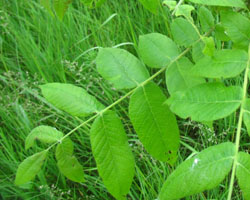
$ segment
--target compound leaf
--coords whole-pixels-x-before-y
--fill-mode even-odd
[[[56,14],[60,20],[62,20],[70,4],[71,4],[72,0],[53,0],[54,9],[56,13]]]
[[[237,86],[233,86],[227,87],[220,83],[205,83],[200,85],[197,85],[183,92],[177,92],[172,95],[167,101],[170,105],[171,111],[175,113],[179,116],[183,118],[191,117],[192,120],[201,122],[206,121],[211,121],[226,117],[235,111],[240,105],[242,101],[242,88]]]
[[[156,14],[158,11],[160,5],[160,1],[158,0],[139,0],[142,5],[148,10],[154,14]]]
[[[174,41],[179,45],[186,47],[188,47],[198,40],[199,40],[200,37],[196,30],[189,21],[183,18],[178,18],[172,21],[170,28],[171,26],[171,31],[173,35]]]
[[[63,137],[63,133],[59,131],[58,132],[55,128],[48,126],[41,125],[41,126],[34,128],[27,137],[25,141],[25,148],[26,150],[33,146],[36,139],[44,143],[46,143],[50,144],[58,141]]]
[[[135,162],[130,148],[128,142],[123,126],[120,120],[116,114],[112,111],[107,111],[97,118],[94,122],[91,128],[91,137],[90,137],[92,149],[93,154],[97,164],[98,171],[103,180],[104,184],[109,191],[115,198],[120,199],[124,199],[126,195],[129,191],[133,179],[134,173]]]
[[[242,50],[238,50],[236,49],[232,50],[228,49],[223,49],[225,50],[216,50],[213,57],[208,56],[204,56],[203,58],[198,61],[192,70],[192,74],[196,76],[199,76],[209,78],[229,78],[234,77],[238,75],[246,68],[247,64],[248,56],[246,52]]]
[[[214,6],[218,6],[233,7],[246,8],[246,6],[242,0],[188,0],[191,2],[204,5]]]
[[[224,27],[225,27],[226,33],[236,45],[240,48],[247,50],[250,40],[250,20],[242,15],[238,13],[230,11],[222,11],[220,14],[221,18],[221,22]]]
[[[224,179],[230,171],[232,166],[233,160],[235,153],[235,146],[232,142],[227,142],[214,146],[210,147],[202,151],[192,158],[187,160],[180,164],[177,168],[168,178],[164,184],[161,190],[159,198],[161,200],[169,200],[180,199],[187,196],[199,193],[206,190],[209,190],[219,185]]]
[[[172,163],[176,160],[180,140],[179,131],[177,124],[176,119],[173,113],[171,113],[168,107],[164,102],[166,101],[166,97],[160,89],[156,84],[151,82],[143,87],[138,88],[135,92],[131,97],[129,105],[129,115],[132,123],[138,135],[140,140],[144,146],[147,151],[155,158],[159,160],[167,162]]]
[[[146,80],[149,76],[149,74],[147,70],[140,60],[130,53],[128,51],[120,49],[114,48],[102,48],[99,52],[96,60],[98,72],[106,79],[110,81],[114,86],[115,88],[120,89],[127,89],[136,87],[137,85]]]
[[[190,72],[193,67],[193,65],[191,61],[187,58],[186,57],[182,57],[182,58],[178,60],[167,68],[166,73],[166,82],[168,90],[171,95],[176,92],[178,91],[182,91],[199,84],[204,83],[205,83],[205,79],[198,77],[193,76]]]
[[[240,188],[242,190],[243,194],[245,200],[249,200],[250,198],[250,155],[246,153],[242,152],[241,151],[238,155],[237,161],[236,176],[237,177]]]
[[[40,170],[45,159],[47,154],[47,151],[43,151],[38,153],[37,153],[25,159],[19,166],[16,174],[15,183],[17,185],[21,185],[26,183],[32,180],[37,174]]]
[[[65,155],[64,157],[59,159],[57,163],[57,165],[61,173],[69,179],[75,182],[83,182],[85,181],[84,177],[84,173],[83,168],[76,158],[77,157],[71,156],[69,156]]]
[[[246,99],[243,105],[244,110],[243,119],[245,125],[247,129],[247,131],[250,137],[250,99]]]
[[[157,33],[153,33],[141,36],[140,35],[139,42],[139,52],[145,64],[146,64],[150,67],[154,68],[158,68],[165,67],[179,55],[179,51],[176,45],[171,39],[164,35]]]
[[[210,11],[210,10],[203,6],[201,6],[198,11],[198,16],[201,26],[201,27],[204,32],[208,32],[210,30],[214,27],[214,18],[211,12]]]
[[[103,109],[104,107],[101,103],[96,100],[96,98],[87,93],[83,88],[78,87],[71,84],[59,83],[49,83],[44,85],[40,86],[43,95],[47,100],[49,102],[58,108],[65,111],[74,116],[86,116],[95,112],[97,112]]]

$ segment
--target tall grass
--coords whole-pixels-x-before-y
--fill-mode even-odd
[[[44,124],[54,126],[65,134],[85,119],[73,118],[69,115],[58,110],[51,105],[42,97],[38,85],[48,82],[65,82],[72,83],[87,89],[89,93],[97,97],[103,104],[109,105],[125,93],[114,90],[110,84],[103,80],[97,72],[94,62],[98,47],[109,47],[118,45],[136,54],[138,35],[157,31],[169,35],[169,24],[171,17],[165,8],[159,14],[155,16],[148,12],[136,0],[109,1],[100,8],[93,10],[86,8],[76,0],[70,7],[63,21],[53,18],[37,1],[21,0],[1,0],[0,5],[0,87],[0,199],[93,199],[104,200],[113,199],[108,193],[98,175],[93,157],[91,153],[89,138],[89,130],[90,124],[80,129],[71,137],[75,145],[75,154],[85,168],[86,182],[82,184],[76,184],[64,178],[58,171],[54,157],[52,153],[38,176],[33,182],[22,187],[16,187],[13,183],[17,167],[22,160],[43,148],[42,144],[28,151],[24,151],[24,143],[26,135],[37,125]],[[136,175],[128,199],[137,200],[152,200],[156,198],[163,183],[174,168],[164,163],[156,161],[147,154],[132,128],[127,112],[128,100],[125,100],[114,108],[121,118],[123,122],[136,159]],[[177,164],[181,162],[192,153],[192,149],[200,150],[206,147],[229,139],[233,134],[235,127],[235,117],[217,122],[215,126],[216,130],[220,130],[220,134],[215,136],[213,131],[202,125],[184,121],[179,121],[184,146],[181,147]],[[219,188],[185,199],[225,199],[227,185],[221,184]],[[164,87],[164,75],[157,78],[157,82]],[[241,199],[236,191],[235,199]],[[229,127],[228,131],[223,129]]]

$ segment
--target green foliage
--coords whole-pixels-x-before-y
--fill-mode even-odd
[[[56,14],[59,19],[62,20],[68,8],[72,1],[73,0],[53,0],[53,6]]]
[[[247,64],[248,57],[247,53],[242,50],[231,50],[228,49],[224,50],[216,50],[213,57],[209,56],[205,56],[197,62],[195,66],[191,69],[193,75],[198,76],[209,78],[229,78],[234,77],[238,75],[246,68]]]
[[[250,20],[242,15],[241,14],[230,11],[222,11],[220,14],[221,18],[221,22],[224,27],[225,27],[226,33],[229,37],[234,43],[234,44],[237,48],[241,48],[247,50],[248,50],[248,48],[250,40]]]
[[[249,183],[250,177],[250,156],[248,153],[240,152],[238,155],[237,163],[237,167],[236,176],[238,180],[239,185],[243,193],[244,198],[245,200],[249,200],[250,198],[250,181]]]
[[[205,32],[207,32],[211,30],[214,26],[214,18],[210,10],[205,7],[206,6],[201,6],[198,10],[198,16],[201,26],[202,30]]]
[[[45,159],[47,154],[47,150],[40,152],[33,155],[25,159],[19,166],[17,170],[15,181],[16,186],[17,185],[21,185],[27,183],[33,179],[37,174],[40,170]]]
[[[43,95],[46,99],[48,101],[52,104],[58,108],[63,110],[74,116],[86,116],[93,113],[101,111],[104,107],[102,104],[97,101],[94,97],[87,93],[84,89],[70,84],[56,83],[50,83],[40,86]]]
[[[226,117],[238,109],[241,103],[242,97],[242,88],[235,86],[226,87],[221,83],[206,83],[199,85],[197,85],[183,92],[177,92],[172,95],[168,101],[171,111],[175,113],[179,116],[183,118],[191,117],[192,120],[197,121],[211,121]]]
[[[176,18],[171,24],[171,31],[173,35],[174,40],[177,44],[185,47],[189,47],[190,46],[200,38],[200,37],[196,30],[188,20],[181,18]]]
[[[205,44],[205,46],[202,52],[203,52],[203,54],[211,57],[214,56],[215,46],[214,41],[212,37],[204,37],[203,40]]]
[[[145,64],[153,68],[161,68],[167,66],[172,61],[179,55],[179,51],[175,43],[169,38],[168,37],[158,33],[152,33],[146,35],[140,36],[139,41],[139,52]]]
[[[176,159],[179,146],[179,132],[175,116],[170,111],[167,105],[165,104],[166,98],[159,87],[153,83],[149,83],[145,86],[137,89],[131,97],[129,107],[129,115],[132,123],[138,135],[140,140],[144,146],[147,151],[155,158],[162,161],[166,161],[172,164]]]
[[[246,7],[243,1],[241,0],[188,0],[191,2],[204,5],[217,6],[233,7],[246,8]]]
[[[235,144],[228,142],[213,146],[208,148],[202,151],[192,158],[185,161],[177,167],[177,168],[168,178],[164,184],[161,190],[159,197],[160,200],[171,200],[178,199],[201,192],[205,190],[209,190],[219,185],[225,178],[231,169],[233,161],[233,157],[235,154]]]
[[[250,100],[249,98],[245,100],[243,106],[244,109],[243,120],[248,132],[248,133],[250,137]]]
[[[127,137],[122,124],[120,120],[116,114],[112,111],[107,111],[96,118],[91,128],[91,135],[90,137],[92,149],[93,154],[97,164],[98,171],[103,180],[104,184],[112,195],[117,199],[125,199],[125,197],[129,191],[134,176],[134,172],[135,164],[133,155],[128,143]]]
[[[45,126],[41,125],[43,126],[39,126],[33,129],[27,137],[25,141],[25,148],[26,150],[33,146],[36,139],[37,140],[38,140],[42,142],[42,143],[46,143],[50,144],[54,143],[58,141],[63,137],[63,133],[62,133],[54,128],[53,127]]]
[[[83,168],[76,158],[77,157],[71,156],[64,156],[62,159],[58,160],[57,165],[61,173],[67,177],[69,179],[75,182],[83,182],[85,181],[84,178]]]
[[[105,49],[100,49],[100,50],[96,59],[97,68],[99,73],[106,79],[113,83],[114,87],[118,89],[122,89],[133,88],[140,84],[142,82],[146,80],[149,76],[149,74],[147,70],[140,60],[130,53],[126,51],[121,49],[109,48],[103,48]]]
[[[228,192],[228,200],[231,200],[233,190],[235,173],[245,199],[249,199],[249,154],[239,152],[242,125],[243,120],[249,132],[249,118],[248,80],[250,64],[250,22],[243,8],[242,14],[234,12],[232,8],[215,8],[212,12],[204,6],[199,7],[198,12],[194,12],[194,6],[170,1],[163,1],[170,9],[173,19],[170,25],[166,22],[169,37],[159,33],[150,33],[139,37],[138,53],[142,60],[125,50],[116,48],[100,48],[96,60],[97,70],[101,76],[112,84],[117,89],[132,89],[110,105],[106,107],[83,89],[70,84],[60,83],[51,83],[41,86],[42,93],[46,100],[57,108],[63,110],[76,117],[85,117],[96,113],[65,135],[51,127],[41,126],[32,131],[26,140],[26,148],[33,146],[35,139],[52,144],[47,150],[33,155],[20,164],[15,181],[18,186],[32,180],[40,169],[47,151],[57,145],[55,155],[60,172],[69,179],[76,182],[84,182],[84,169],[73,154],[74,146],[68,136],[84,125],[90,125],[90,141],[99,174],[107,190],[117,199],[126,199],[133,181],[135,170],[135,162],[122,121],[115,112],[110,110],[116,105],[131,95],[129,102],[129,117],[132,123],[126,122],[126,129],[130,129],[132,124],[139,139],[146,151],[153,157],[148,160],[155,162],[154,159],[173,165],[177,158],[180,143],[193,152],[188,159],[181,163],[168,177],[159,194],[159,200],[168,200],[182,198],[202,192],[217,187],[231,171],[231,177]],[[213,128],[213,121],[229,117],[233,112],[238,120],[235,144],[228,142],[209,147],[199,153],[191,146],[184,141],[180,142],[180,134],[175,114],[184,119],[189,118],[194,121],[200,122]],[[246,8],[242,0],[213,0],[209,1],[199,0],[189,0],[192,2],[204,5]],[[168,100],[159,86],[162,82],[161,78],[157,79],[157,84],[152,80],[165,71],[166,85],[170,96]],[[159,10],[160,2],[150,0],[146,1],[140,0],[143,5],[155,14]],[[67,8],[57,4],[58,9],[54,9],[61,20]],[[241,82],[230,79],[239,76],[245,70],[242,87],[235,83]],[[104,1],[87,0],[83,2],[90,7]],[[151,76],[143,62],[150,68],[161,68]],[[42,3],[49,9],[48,1]],[[118,111],[126,112],[126,108]],[[143,173],[143,169],[135,172]],[[88,124],[94,120],[93,125]],[[54,0],[54,5],[59,2]],[[184,51],[179,51],[186,46]],[[204,36],[199,32],[205,32]],[[186,135],[182,138],[187,139]]]
[[[90,8],[97,8],[101,6],[101,5],[107,1],[108,0],[81,0],[82,3]]]
[[[148,10],[154,14],[157,14],[160,4],[160,1],[158,0],[139,0],[140,3]]]
[[[166,83],[168,90],[171,95],[178,91],[183,91],[187,90],[187,89],[200,84],[205,83],[205,79],[201,77],[193,76],[195,75],[191,74],[191,71],[194,65],[192,63],[188,58],[184,57],[183,57],[168,67],[166,71]]]

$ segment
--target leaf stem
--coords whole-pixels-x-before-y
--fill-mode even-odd
[[[228,195],[227,200],[231,200],[233,189],[234,182],[235,178],[237,164],[237,160],[239,151],[240,142],[241,130],[242,126],[244,109],[243,106],[244,102],[247,97],[248,76],[250,65],[250,45],[249,43],[248,60],[248,61],[244,76],[243,91],[242,101],[240,111],[238,123],[237,128],[236,139],[235,143],[236,151],[234,158],[233,166],[231,175],[231,179],[230,182]]]

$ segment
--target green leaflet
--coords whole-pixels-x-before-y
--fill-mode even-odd
[[[97,118],[94,122],[91,128],[91,137],[90,137],[92,149],[93,154],[97,164],[98,171],[103,180],[104,184],[110,193],[117,199],[125,199],[125,197],[129,191],[134,175],[134,170],[135,164],[133,155],[128,143],[127,137],[122,124],[120,120],[116,114],[112,111],[107,111]]]
[[[204,37],[203,40],[205,44],[205,46],[202,52],[204,53],[202,54],[209,56],[213,56],[214,54],[215,49],[215,45],[214,42],[213,37]]]
[[[49,144],[54,143],[58,141],[63,137],[63,133],[59,131],[58,131],[54,128],[49,126],[45,126],[44,125],[37,127],[33,129],[27,137],[25,141],[25,148],[26,150],[33,146],[36,139],[44,143],[48,143]]]
[[[160,1],[158,0],[139,0],[140,3],[148,10],[154,14],[157,14],[160,4]]]
[[[206,7],[202,6],[201,6],[198,11],[198,16],[201,26],[202,30],[205,32],[207,32],[211,30],[214,26],[214,18],[211,12]]]
[[[43,151],[38,153],[37,153],[25,159],[19,166],[16,174],[15,183],[17,185],[21,185],[26,183],[32,180],[37,174],[40,170],[45,159],[47,154],[47,151]]]
[[[247,129],[247,131],[250,137],[250,99],[246,99],[244,102],[243,108],[244,108],[243,120],[245,125]]]
[[[72,157],[73,151],[73,143],[69,138],[65,138],[61,143],[57,145],[55,155],[56,153],[57,165],[61,173],[69,179],[75,182],[83,182],[85,181],[84,177],[84,173],[83,168],[76,158],[73,155]]]
[[[165,0],[161,3],[164,5],[168,6],[171,12],[172,11],[175,9],[175,8],[177,4],[177,2],[173,0]]]
[[[203,52],[202,52],[205,46],[204,42],[202,40],[196,43],[197,44],[192,45],[192,57],[194,62],[198,62],[200,59],[204,57],[204,56]]]
[[[245,50],[248,50],[248,46],[250,42],[250,20],[242,15],[238,13],[230,11],[222,11],[220,14],[221,18],[221,22],[224,27],[225,27],[226,31],[226,33],[235,44],[238,48],[241,48]]]
[[[228,41],[231,39],[226,35],[226,31],[224,27],[225,26],[223,26],[220,24],[216,24],[215,27],[215,37],[220,40],[223,41]]]
[[[204,5],[217,6],[233,7],[246,8],[246,6],[242,0],[188,0],[191,2]]]
[[[234,50],[227,49],[223,50],[216,50],[213,57],[207,56],[206,56],[199,60],[193,68],[191,73],[196,76],[199,76],[209,78],[229,78],[234,77],[238,75],[246,68],[247,64],[248,56],[246,52],[242,50],[238,50],[236,49]]]
[[[139,52],[145,64],[153,68],[161,68],[166,66],[172,61],[179,55],[179,51],[176,45],[171,39],[164,35],[157,33],[153,33],[149,34],[140,36],[139,41]]]
[[[245,200],[250,200],[250,155],[246,153],[242,152],[241,151],[238,155],[236,172],[236,176],[238,180],[238,184],[239,184],[241,191],[242,189],[243,195]]]
[[[136,87],[139,84],[149,78],[149,74],[147,70],[140,60],[130,53],[128,51],[120,49],[114,48],[101,48],[96,59],[96,62],[98,71],[104,78],[108,80],[113,84],[115,88],[120,89],[127,89]]]
[[[73,152],[74,148],[73,143],[70,138],[65,138],[62,142],[57,145],[55,155],[56,153],[56,159],[59,160],[64,159],[65,156],[72,156],[73,154]]]
[[[186,47],[188,47],[198,40],[199,40],[200,36],[192,25],[188,20],[182,18],[178,18],[172,21],[170,28],[173,35],[174,41],[179,45]]]
[[[199,153],[194,157],[185,161],[179,165],[175,171],[170,175],[164,184],[162,188],[159,196],[159,200],[173,200],[182,198],[191,195],[199,193],[206,190],[209,190],[219,185],[224,179],[230,171],[232,166],[233,161],[233,157],[235,154],[235,146],[232,142],[227,142],[214,146],[210,147],[204,150]]]
[[[70,4],[71,4],[72,0],[53,0],[54,9],[56,13],[56,14],[60,20],[62,20]]]
[[[183,16],[189,21],[193,23],[193,19],[191,15],[191,13],[194,9],[194,7],[190,5],[184,4],[183,5],[179,5],[177,9],[176,10],[175,15],[178,16]]]
[[[205,79],[198,77],[193,76],[190,72],[193,67],[193,65],[191,61],[187,58],[186,57],[182,57],[182,58],[178,60],[167,68],[166,73],[166,82],[168,90],[171,95],[176,92],[179,91],[183,91],[189,88],[202,83],[205,83]]]
[[[179,116],[183,118],[191,117],[192,120],[201,122],[206,121],[211,121],[226,117],[238,109],[241,103],[242,99],[242,88],[237,86],[233,86],[227,87],[220,83],[204,83],[206,84],[197,85],[183,92],[177,92],[172,95],[167,102],[169,103],[171,111],[175,113]]]
[[[64,156],[64,158],[59,160],[58,159],[57,165],[61,173],[69,179],[75,182],[84,182],[84,175],[83,168],[76,158],[73,156]]]
[[[86,116],[93,113],[101,111],[104,107],[102,104],[97,101],[94,97],[89,94],[82,88],[75,86],[71,84],[57,83],[50,83],[40,86],[43,95],[46,99],[49,102],[58,108],[65,111],[74,116]]]
[[[177,124],[176,119],[173,113],[171,113],[167,105],[165,104],[166,98],[160,89],[156,84],[151,82],[143,87],[137,89],[131,97],[129,105],[129,116],[134,127],[138,135],[140,140],[144,146],[147,151],[155,158],[162,161],[168,162],[172,164],[176,159],[180,141],[179,130]]]

